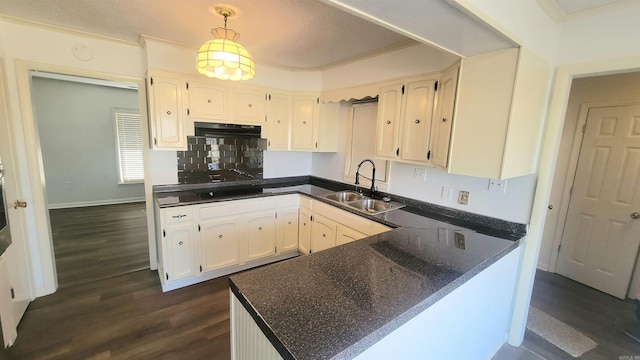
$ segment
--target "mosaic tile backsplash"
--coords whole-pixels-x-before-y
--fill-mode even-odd
[[[188,136],[188,151],[177,151],[177,159],[178,181],[182,184],[193,183],[216,182],[257,179],[263,179],[263,152],[266,148],[266,139],[227,136],[220,137]]]

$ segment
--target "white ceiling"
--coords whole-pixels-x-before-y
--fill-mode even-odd
[[[197,49],[203,43],[211,38],[210,28],[223,26],[223,18],[215,12],[215,6],[226,4],[237,11],[236,16],[228,20],[228,27],[241,34],[239,42],[251,52],[256,63],[295,69],[319,69],[361,58],[368,55],[415,44],[414,40],[316,0],[226,0],[225,4],[214,0],[0,0],[0,15],[135,42],[139,40],[140,35],[166,40]],[[584,6],[600,6],[604,3],[635,0],[537,0],[541,2],[551,2],[569,12],[581,11]],[[424,6],[443,7],[444,0],[421,0]],[[389,0],[380,0],[380,6],[389,6]],[[455,26],[455,30],[462,28],[458,17]],[[475,42],[473,36],[469,42]]]

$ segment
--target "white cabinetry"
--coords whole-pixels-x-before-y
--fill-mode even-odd
[[[12,293],[13,290],[10,281],[9,271],[4,253],[0,258],[0,314],[2,330],[4,345],[8,346],[13,344],[17,336],[16,325],[16,320],[14,316]]]
[[[300,253],[305,254],[309,254],[311,251],[311,232],[312,216],[312,212],[309,208],[301,207],[299,211],[299,240],[298,249]]]
[[[337,230],[338,224],[330,219],[314,213],[311,228],[311,252],[318,252],[335,246],[336,242]]]
[[[377,122],[376,141],[376,156],[390,160],[425,164],[429,163],[430,153],[431,126],[436,88],[439,77],[421,77],[381,87]]]
[[[360,232],[349,227],[343,225],[339,225],[337,229],[336,246],[337,246],[367,237],[369,235]]]
[[[298,206],[286,208],[278,210],[277,227],[277,240],[279,244],[277,247],[277,252],[279,253],[297,250],[299,246],[299,211]]]
[[[160,252],[161,258],[160,264],[162,267],[160,276],[164,276],[164,281],[168,283],[195,275],[194,247],[197,231],[197,227],[194,217],[194,208],[191,206],[172,208],[162,211],[161,218],[161,243]]]
[[[294,95],[293,100],[293,116],[291,128],[291,150],[302,150],[311,151],[317,148],[316,136],[317,130],[316,128],[319,116],[319,96],[316,94]]]
[[[186,95],[186,82],[182,77],[171,74],[149,72],[148,77],[148,84],[149,120],[152,139],[151,140],[151,145],[154,150],[186,150],[186,145],[185,122],[187,118]]]
[[[240,220],[239,216],[224,216],[200,221],[200,272],[205,273],[231,266],[238,265],[240,261],[239,254],[239,246],[240,236],[238,227]]]
[[[547,63],[526,49],[521,48],[504,50],[469,57],[462,60],[451,140],[448,169],[450,173],[478,177],[502,179],[516,177],[535,173],[540,136],[544,119],[552,69]]]
[[[251,213],[243,216],[242,225],[246,232],[247,251],[246,256],[246,261],[251,261],[274,255],[276,252],[276,220],[275,216],[276,212],[272,209],[259,212]]]
[[[226,122],[229,118],[229,113],[228,106],[229,101],[228,88],[223,85],[217,85],[210,83],[189,80],[188,82],[189,102],[189,115],[192,119],[202,121],[207,121]]]
[[[449,147],[452,127],[458,76],[460,64],[457,63],[445,71],[438,82],[438,87],[436,103],[431,128],[430,150],[431,152],[430,161],[435,165],[443,168],[447,167],[448,163]]]
[[[290,130],[292,107],[291,95],[283,92],[272,92],[268,93],[267,112],[268,131],[267,136],[268,141],[267,150],[289,150],[290,146]]]
[[[267,116],[267,104],[266,93],[264,89],[244,87],[235,87],[233,90],[233,122],[241,124],[266,126]]]

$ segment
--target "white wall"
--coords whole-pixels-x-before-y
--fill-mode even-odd
[[[32,97],[36,115],[46,181],[47,201],[50,208],[85,206],[144,200],[144,183],[119,184],[119,163],[117,150],[115,121],[113,117],[114,108],[139,110],[138,90],[111,87],[37,77],[32,78]]]

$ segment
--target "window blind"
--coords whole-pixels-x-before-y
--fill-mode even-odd
[[[117,142],[119,165],[120,183],[144,182],[144,167],[142,149],[143,149],[140,119],[139,113],[120,111],[115,111],[115,115],[117,134]]]

